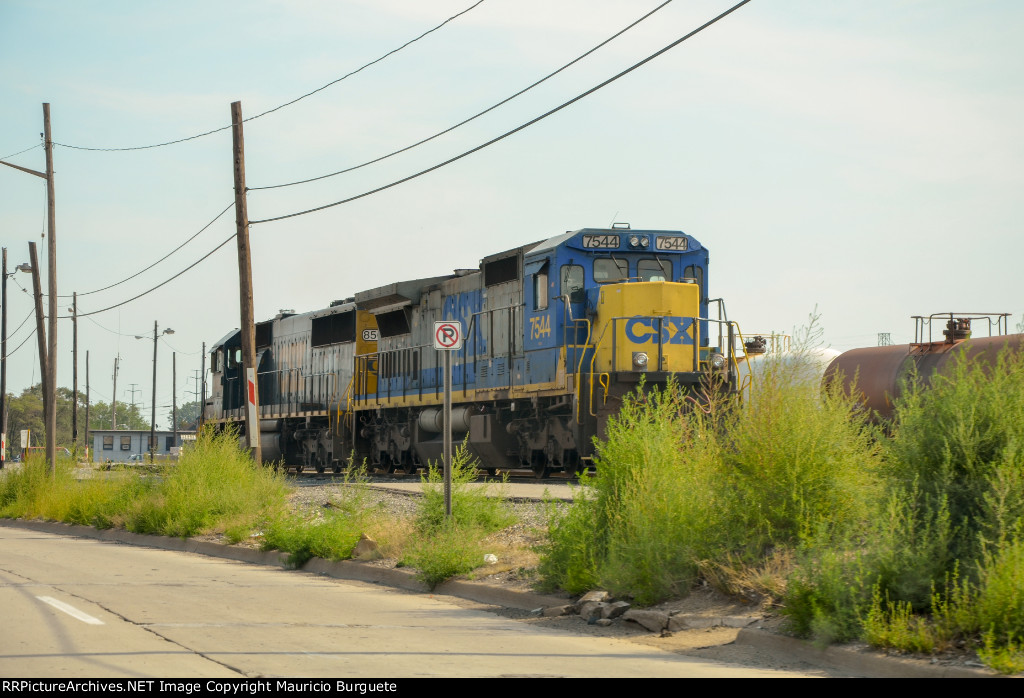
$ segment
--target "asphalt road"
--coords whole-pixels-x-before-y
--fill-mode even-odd
[[[800,676],[804,674],[741,667],[690,658],[620,640],[562,633],[452,604],[441,597],[192,554],[38,532],[12,527],[0,527],[0,677],[134,678],[187,677],[314,677],[357,678],[538,676],[543,677],[737,677]]]

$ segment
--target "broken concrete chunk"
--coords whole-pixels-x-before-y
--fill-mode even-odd
[[[623,619],[635,622],[639,624],[643,627],[653,632],[659,632],[666,628],[668,623],[668,615],[662,612],[647,610],[630,609],[622,615]]]
[[[588,592],[577,601],[577,605],[581,605],[588,602],[609,602],[612,600],[612,596],[609,592],[601,590],[593,590]]]
[[[561,606],[545,607],[541,613],[542,617],[554,617],[568,615],[573,612],[573,605],[563,605]]]
[[[582,604],[578,610],[580,617],[590,623],[605,616],[603,611],[607,604],[599,602],[590,601]]]
[[[632,605],[625,601],[617,601],[604,605],[602,612],[602,617],[608,619],[613,619],[622,616]]]

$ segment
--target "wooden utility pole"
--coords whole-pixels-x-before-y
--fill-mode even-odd
[[[73,304],[72,308],[73,314],[73,399],[72,426],[72,439],[73,445],[72,450],[76,461],[78,457],[78,384],[77,361],[77,292],[73,292]]]
[[[44,416],[49,415],[51,396],[48,385],[47,358],[47,350],[43,314],[41,284],[39,274],[38,257],[35,242],[29,242],[30,262],[32,266],[33,287],[36,317],[38,349],[41,374],[41,384],[44,409]],[[48,453],[48,472],[52,473],[55,469],[55,462],[49,459]],[[49,433],[49,422],[45,422],[44,427]],[[47,444],[50,439],[47,435]]]
[[[86,403],[85,422],[86,444],[86,458],[87,462],[91,462],[92,458],[90,455],[90,442],[89,438],[90,422],[90,394],[89,371],[89,352],[87,349],[86,356]]]
[[[177,421],[176,398],[176,352],[172,352],[172,419],[173,441],[173,446],[178,447],[178,428]]]
[[[200,383],[201,383],[199,403],[199,413],[196,424],[197,436],[202,427],[205,409],[205,395],[206,391],[205,370],[205,341],[202,345],[201,356]]]
[[[55,229],[55,193],[49,103],[43,103],[44,125],[44,143],[46,155],[47,203],[48,229],[48,276],[49,310],[49,326],[47,366],[47,388],[49,392],[49,398],[45,403],[46,452],[50,471],[54,472],[56,463],[56,394],[57,372],[57,271]]]
[[[151,422],[150,447],[150,462],[153,463],[155,459],[156,444],[155,429],[155,407],[157,368],[157,344],[158,336],[157,332],[158,328],[157,323],[155,320],[153,339],[154,344],[153,353],[153,377],[152,381]]]
[[[3,442],[0,453],[0,467],[3,467],[6,455],[7,410],[6,391],[7,332],[7,295],[6,291],[7,283],[7,249],[5,246],[2,250],[2,289],[0,289],[0,313],[2,317],[0,321],[0,431],[3,435]]]
[[[115,355],[113,373],[113,387],[112,410],[112,421],[111,430],[117,430],[116,413],[116,386],[118,370],[118,359]]]
[[[246,410],[246,430],[253,457],[257,463],[262,463],[259,423],[259,402],[257,372],[259,367],[255,365],[255,339],[250,247],[249,242],[249,224],[247,214],[244,156],[243,122],[240,102],[233,102],[231,106],[232,125],[236,222],[240,293],[241,322],[240,326],[243,361],[243,377],[248,387],[246,394],[249,406]],[[252,369],[252,379],[248,375],[248,369]]]

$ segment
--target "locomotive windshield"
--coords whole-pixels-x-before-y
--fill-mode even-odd
[[[624,260],[609,258],[603,258],[594,260],[594,281],[597,283],[611,283],[628,280],[628,262]]]
[[[641,281],[666,281],[672,279],[672,265],[670,261],[653,259],[642,259],[638,261],[637,272]]]

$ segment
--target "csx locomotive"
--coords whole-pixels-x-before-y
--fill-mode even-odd
[[[663,386],[671,375],[699,401],[713,390],[737,391],[736,326],[725,318],[722,301],[708,299],[708,250],[693,237],[677,230],[631,230],[626,223],[607,229],[581,229],[483,258],[477,268],[459,269],[450,275],[396,282],[361,292],[321,310],[297,315],[286,311],[255,326],[262,457],[291,467],[341,470],[352,456],[382,470],[411,472],[442,454],[443,356],[434,347],[434,321],[461,320],[463,346],[452,354],[452,429],[488,471],[529,468],[540,478],[557,469],[575,472],[591,465],[595,437],[603,437],[607,421],[626,394],[639,386]],[[204,421],[222,426],[233,422],[244,432],[245,399],[239,332],[234,330],[214,345],[211,352],[212,396],[205,402]],[[709,305],[717,309],[717,318],[709,318]]]

